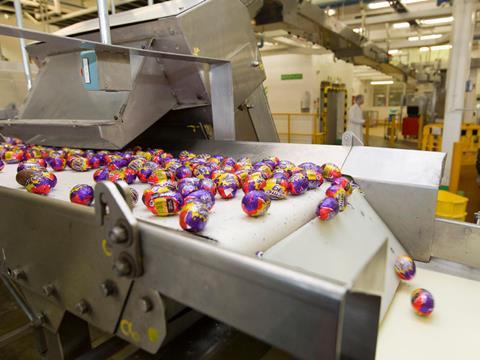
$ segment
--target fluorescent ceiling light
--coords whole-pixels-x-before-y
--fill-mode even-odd
[[[377,81],[371,81],[370,84],[373,85],[387,85],[392,84],[395,82],[392,80],[381,80]]]
[[[334,9],[328,9],[327,11],[327,15],[332,16],[336,14],[336,10]]]
[[[367,5],[369,9],[380,9],[390,7],[390,5],[388,1],[381,1],[379,2],[374,2],[370,3]]]
[[[401,51],[397,49],[392,49],[388,51],[388,54],[393,55],[402,53],[401,52]]]
[[[398,23],[394,23],[393,26],[394,29],[403,29],[411,27],[409,26],[411,25],[407,22],[400,22]]]
[[[429,51],[430,48],[428,47],[420,47],[419,51],[421,52],[425,52]]]
[[[421,25],[431,25],[444,24],[449,23],[453,21],[453,16],[448,16],[450,17],[433,18],[429,19],[421,19],[420,22]]]
[[[441,50],[447,50],[452,48],[452,45],[450,44],[443,44],[445,45],[441,45],[431,46],[430,50],[431,49],[432,51]]]
[[[408,41],[412,41],[427,40],[432,40],[441,38],[443,36],[440,34],[428,34],[430,35],[414,36],[408,37]]]

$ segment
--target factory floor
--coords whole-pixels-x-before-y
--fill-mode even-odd
[[[385,132],[383,124],[379,126],[371,127],[369,131],[368,146],[381,147],[391,147],[389,143],[389,139],[384,136]],[[411,138],[406,139],[400,134],[397,139],[393,145],[394,148],[407,149],[417,149],[418,147],[417,139]],[[364,140],[365,138],[365,129],[364,131]]]

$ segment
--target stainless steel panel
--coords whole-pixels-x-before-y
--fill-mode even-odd
[[[223,64],[219,65],[213,65],[210,70],[210,78],[212,102],[212,110],[214,137],[217,140],[236,140],[235,129],[234,103],[232,77],[232,68],[230,64]]]
[[[254,128],[258,141],[265,142],[280,142],[277,131],[269,106],[263,85],[260,85],[247,99],[244,107],[247,110]]]
[[[119,116],[121,107],[128,98],[128,92],[124,91],[120,92],[88,91],[84,88],[82,77],[79,71],[82,67],[79,53],[68,53],[49,58],[35,80],[34,87],[29,95],[20,115],[22,119],[43,119],[55,121],[55,119],[68,120],[105,120],[114,121],[114,116]]]
[[[476,268],[480,268],[480,226],[474,224],[443,219],[436,219],[434,229],[434,237],[432,249],[432,255],[439,258],[452,261]]]
[[[128,11],[122,12],[109,16],[110,21],[110,25],[112,28],[125,25],[143,22],[158,19],[164,17],[171,17],[180,14],[201,3],[207,0],[169,0],[171,1],[166,1],[146,7],[141,7]],[[64,28],[54,33],[60,36],[69,36],[99,30],[99,26],[98,19],[91,19]]]
[[[366,194],[368,201],[406,249],[416,260],[428,261],[431,255],[434,232],[434,225],[438,186],[440,182],[445,154],[441,153],[354,146],[342,168],[343,172],[354,177]]]
[[[165,306],[162,298],[158,292],[151,288],[151,283],[141,278],[135,281],[130,292],[125,308],[121,316],[116,334],[117,336],[151,353],[156,353],[162,344],[167,334]]]
[[[93,209],[82,206],[77,206],[64,202],[15,190],[0,187],[0,196],[4,205],[0,211],[0,226],[4,231],[0,243],[3,253],[2,260],[2,268],[21,269],[25,272],[25,278],[17,280],[17,284],[43,296],[55,305],[68,310],[104,330],[110,332],[114,331],[132,281],[114,277],[108,254],[102,247],[102,235],[101,228],[97,226]],[[116,291],[110,296],[105,296],[100,285],[108,279],[114,280]],[[80,315],[75,305],[84,299],[90,306],[89,312]]]
[[[184,36],[192,53],[196,51],[201,55],[225,59],[231,62],[232,66],[234,90],[234,103],[237,108],[265,79],[265,74],[261,64],[261,60],[255,36],[250,24],[250,17],[246,7],[238,0],[211,0],[203,3],[194,9],[181,14],[178,18],[178,25]]]
[[[146,223],[141,223],[141,230],[144,253],[145,276],[150,286],[161,293],[214,318],[220,319],[225,323],[289,352],[298,358],[308,358],[337,359],[337,345],[341,332],[340,324],[342,311],[342,299],[345,295],[345,289],[339,285],[308,276],[252,258],[230,252],[198,240],[194,236],[160,228]],[[155,258],[155,254],[162,254],[162,261]]]
[[[228,63],[222,60],[217,60],[197,56],[177,55],[170,53],[114,46],[108,46],[84,40],[64,39],[49,35],[7,27],[1,27],[0,32],[16,36],[27,36],[37,40],[53,41],[54,49],[43,46],[36,50],[38,55],[45,56],[52,51],[57,52],[59,45],[63,50],[89,46],[101,51],[106,49],[115,54],[127,54],[131,57],[148,55],[143,60],[138,71],[132,71],[136,76],[134,86],[124,103],[116,106],[120,109],[114,112],[106,106],[100,108],[105,114],[96,112],[94,107],[88,105],[87,100],[94,96],[105,106],[102,96],[118,98],[122,92],[100,92],[101,96],[96,92],[88,92],[83,88],[80,76],[76,70],[80,67],[75,53],[57,55],[47,59],[66,59],[64,68],[54,67],[45,67],[37,91],[33,91],[20,118],[32,120],[43,119],[48,120],[35,122],[28,126],[19,122],[3,122],[3,131],[9,134],[20,135],[24,138],[32,132],[30,128],[40,124],[48,126],[35,135],[41,144],[62,146],[67,145],[81,147],[87,146],[95,148],[121,148],[143,132],[177,104],[178,100],[172,92],[172,80],[167,78],[161,63],[157,62],[158,59],[169,60],[175,58],[179,61],[187,60],[195,63],[205,60],[209,65]],[[235,140],[233,107],[231,99],[232,95],[231,72],[227,68],[209,69],[223,76],[211,76],[211,80],[215,82],[215,90],[212,101],[213,123],[218,122],[216,138]],[[57,71],[74,77],[73,81],[68,81],[68,86],[72,84],[76,87],[66,93],[73,98],[65,103],[64,87],[60,87],[53,92],[42,89],[49,84],[48,75]],[[90,120],[82,117],[82,111],[87,112],[91,111],[95,119],[105,117],[107,121],[113,118],[114,122],[107,125],[85,123],[90,129],[82,129],[78,135],[76,128],[81,121]],[[72,102],[79,109],[79,113],[67,114]],[[61,112],[57,107],[44,105],[56,101],[61,108]],[[193,76],[198,78],[198,72],[192,72]],[[52,126],[58,126],[52,134]],[[62,119],[56,123],[51,119]],[[65,82],[56,80],[57,85]],[[89,138],[85,138],[86,133],[91,134]],[[74,102],[77,97],[82,101]],[[57,134],[66,133],[65,137]],[[50,97],[44,100],[44,96]],[[29,119],[28,116],[36,116]]]

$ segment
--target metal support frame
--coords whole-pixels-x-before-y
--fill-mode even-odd
[[[108,10],[107,0],[97,0],[98,17],[101,39],[102,43],[107,44],[111,44],[111,39],[109,19]]]
[[[19,39],[23,65],[26,81],[28,92],[32,87],[32,77],[31,70],[29,64],[29,58],[25,47],[26,45],[24,38],[20,37]],[[23,29],[23,17],[22,8],[20,0],[14,0],[15,13],[17,26],[18,28]]]
[[[444,127],[442,143],[442,150],[448,153],[446,160],[444,175],[442,181],[443,185],[448,185],[450,180],[450,171],[452,162],[453,150],[453,144],[460,139],[463,117],[465,109],[465,93],[466,83],[469,77],[470,69],[471,49],[475,24],[475,12],[476,0],[456,0],[453,5],[453,13],[454,19],[452,31],[452,49],[450,53],[449,69],[455,69],[455,71],[447,71],[447,84]]]

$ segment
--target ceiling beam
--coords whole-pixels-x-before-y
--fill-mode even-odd
[[[399,22],[408,22],[416,19],[423,18],[428,18],[441,17],[448,16],[452,14],[452,8],[435,8],[433,9],[416,11],[412,12],[402,13],[394,13],[387,15],[373,16],[365,18],[365,25],[372,25],[388,23]],[[361,25],[363,20],[359,17],[354,19],[346,20],[341,19],[340,21],[347,25],[352,26]]]

